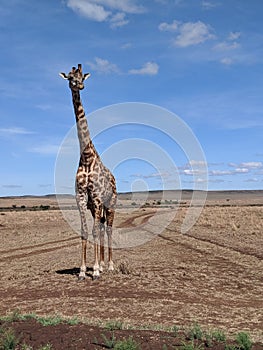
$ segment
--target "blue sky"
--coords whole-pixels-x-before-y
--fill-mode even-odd
[[[130,120],[125,117],[117,122],[112,114],[107,121],[109,130],[97,136],[94,130],[101,121],[96,111],[113,104],[132,102],[152,104],[176,114],[194,133],[205,155],[209,189],[263,189],[263,153],[262,142],[263,120],[263,65],[263,29],[262,22],[263,4],[261,0],[154,0],[150,1],[122,0],[10,0],[0,2],[1,81],[0,94],[0,149],[1,155],[0,196],[54,193],[54,179],[56,159],[61,144],[74,125],[74,118],[70,92],[66,82],[57,75],[60,71],[68,72],[72,66],[82,62],[83,70],[92,73],[81,95],[87,116],[91,113],[89,123],[94,142],[99,151],[111,157],[109,150],[122,140],[138,138],[152,143],[166,152],[173,161],[177,171],[176,175],[172,171],[169,162],[158,167],[151,161],[131,157],[112,169],[116,176],[119,191],[128,191],[135,188],[159,189],[163,187],[163,178],[171,188],[193,188],[193,182],[202,183],[191,166],[200,160],[179,152],[176,142],[153,130],[149,116],[141,118],[149,124],[129,127]],[[74,159],[70,165],[75,173],[77,164]],[[164,117],[163,128],[169,128],[169,122]],[[105,157],[105,163],[110,165],[112,159]],[[179,175],[180,181],[174,181]]]

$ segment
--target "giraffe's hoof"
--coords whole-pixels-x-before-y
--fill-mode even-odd
[[[96,275],[92,277],[93,281],[99,280],[100,276]]]
[[[83,276],[78,276],[78,282],[84,281],[85,279],[85,277]]]

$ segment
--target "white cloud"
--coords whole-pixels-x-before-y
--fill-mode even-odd
[[[180,22],[175,20],[170,24],[169,24],[165,22],[161,23],[158,27],[160,31],[177,31],[178,29],[178,27],[180,23]]]
[[[57,154],[59,150],[59,146],[57,145],[56,145],[49,144],[45,145],[34,147],[29,150],[29,152],[36,153],[44,155],[53,155]]]
[[[200,21],[194,23],[192,22],[183,23],[180,27],[179,30],[179,34],[176,38],[174,42],[175,45],[181,47],[185,47],[193,45],[196,45],[204,42],[207,40],[214,38],[214,35],[212,34],[210,26],[209,26],[204,23]]]
[[[206,171],[201,169],[184,169],[182,172],[182,174],[187,175],[197,175],[206,174]]]
[[[239,39],[241,35],[241,32],[230,32],[228,37],[227,39],[231,41],[233,41]]]
[[[112,9],[114,9],[128,13],[136,14],[145,12],[145,8],[143,6],[139,5],[136,4],[136,1],[132,0],[87,0],[90,2],[99,3],[104,6],[109,7]]]
[[[241,46],[237,41],[239,38],[241,34],[240,32],[230,32],[226,40],[223,41],[216,44],[213,48],[215,51],[222,52],[232,52],[235,50],[239,49]],[[224,64],[224,65],[228,66],[234,63],[234,59],[231,57],[223,57],[219,59],[220,63]]]
[[[49,110],[53,107],[52,106],[48,104],[38,104],[40,105],[36,105],[36,109],[37,108],[44,111]]]
[[[87,63],[91,68],[93,70],[103,74],[114,73],[118,73],[120,72],[116,64],[114,64],[105,59],[99,58],[100,57],[95,57],[95,62],[87,62]]]
[[[158,27],[160,31],[172,31],[178,33],[174,41],[174,45],[181,47],[186,47],[199,44],[211,39],[215,38],[215,36],[212,32],[212,28],[208,25],[202,22],[203,21],[181,23],[181,22],[175,20],[170,24],[165,22],[161,23]]]
[[[261,175],[259,174],[261,170],[262,168],[263,170],[263,163],[261,162],[244,162],[240,163],[228,163],[228,167],[233,168],[235,169],[217,170],[211,170],[209,171],[209,175],[210,177],[223,176],[230,176],[246,174],[250,173],[256,170],[260,170],[255,173],[255,175]],[[253,182],[251,180],[251,178],[249,182]]]
[[[235,174],[242,174],[250,172],[249,171],[249,169],[247,168],[237,168],[232,172]]]
[[[27,130],[23,128],[17,127],[12,127],[8,128],[0,128],[0,133],[6,135],[21,135],[34,134],[34,132]]]
[[[139,14],[145,12],[145,8],[141,5],[137,5],[134,0],[121,0],[123,1],[115,0],[67,0],[67,6],[77,13],[87,18],[98,22],[109,21],[112,28],[120,27],[130,22],[125,18],[127,13],[130,14]]]
[[[222,51],[233,50],[238,49],[240,46],[240,44],[235,41],[233,42],[232,42],[225,41],[221,42],[215,45],[214,48],[216,50]]]
[[[138,69],[133,69],[129,70],[129,74],[147,75],[154,75],[158,74],[159,67],[157,63],[152,62],[148,62],[144,64],[142,68]]]
[[[219,6],[221,4],[205,0],[203,0],[201,6],[202,4],[203,9],[208,10],[212,9]]]
[[[230,175],[245,174],[249,173],[250,169],[249,168],[241,167],[237,167],[233,170],[213,170],[209,171],[209,175],[212,176],[226,176]]]
[[[256,169],[261,168],[263,167],[263,163],[261,162],[244,162],[240,164],[240,167],[251,168]]]
[[[132,47],[132,44],[130,42],[123,44],[121,47],[121,49],[128,49]]]
[[[129,23],[129,22],[126,18],[125,20],[126,14],[122,12],[118,12],[118,13],[111,17],[110,21],[112,29],[113,28],[120,27]]]
[[[167,172],[160,172],[155,173],[152,173],[147,175],[141,174],[135,174],[129,175],[132,177],[142,178],[146,179],[151,178],[166,178],[170,177],[170,174]]]
[[[246,182],[250,182],[254,183],[259,182],[259,179],[255,178],[251,178],[244,181]]]
[[[219,176],[232,175],[233,173],[233,171],[223,170],[213,170],[209,172],[209,175],[212,176]]]
[[[82,15],[90,19],[100,22],[104,21],[111,15],[111,11],[106,11],[103,6],[97,4],[91,1],[79,0],[68,0],[67,2],[67,6],[77,13]]]
[[[194,167],[207,167],[207,162],[200,160],[202,161],[198,160],[190,160],[188,164],[185,166]]]
[[[233,64],[234,60],[232,58],[228,57],[225,57],[221,59],[220,62],[225,65],[229,65]]]
[[[263,168],[263,163],[261,162],[243,162],[239,164],[233,163],[232,163],[227,164],[231,167],[239,168],[242,169],[240,168],[253,169],[259,169]]]

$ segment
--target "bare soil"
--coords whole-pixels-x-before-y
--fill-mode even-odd
[[[101,334],[110,335],[96,325],[103,325],[112,320],[119,321],[126,325],[141,328],[147,326],[177,326],[185,329],[196,322],[205,330],[220,329],[230,336],[242,331],[249,332],[255,342],[263,342],[263,200],[261,195],[224,193],[209,198],[197,222],[186,235],[180,233],[181,224],[188,208],[187,198],[181,206],[132,208],[128,198],[122,198],[116,215],[115,224],[116,229],[129,228],[136,230],[136,225],[145,225],[158,215],[172,211],[176,213],[171,223],[161,232],[146,243],[136,247],[114,250],[115,271],[112,273],[105,271],[98,281],[92,281],[93,251],[92,243],[88,247],[88,271],[86,281],[79,283],[77,279],[80,261],[80,238],[68,224],[59,210],[22,211],[3,209],[12,206],[49,205],[56,207],[55,199],[45,198],[0,199],[0,233],[1,237],[0,258],[1,283],[0,288],[0,315],[7,315],[18,309],[23,315],[32,313],[43,316],[60,315],[66,318],[77,317],[89,324],[70,326],[65,324],[44,328],[33,320],[25,322],[15,322],[12,326],[33,346],[39,346],[41,342],[53,344],[53,349],[103,349]],[[162,349],[165,343],[169,349],[177,345],[177,338],[162,332],[131,331],[116,331],[117,336],[127,338],[131,334],[134,339],[138,339],[143,349]],[[158,217],[152,224],[158,225]],[[98,340],[99,344],[94,344],[94,338]],[[84,338],[84,342],[76,343]]]

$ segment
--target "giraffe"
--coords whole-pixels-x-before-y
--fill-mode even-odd
[[[84,80],[90,77],[90,73],[83,74],[81,64],[78,64],[78,68],[73,67],[69,74],[60,73],[61,77],[69,81],[69,87],[72,93],[72,99],[76,121],[80,150],[80,158],[75,180],[75,195],[81,221],[81,264],[78,279],[83,281],[86,277],[86,258],[88,230],[86,214],[89,209],[93,217],[93,227],[92,231],[94,243],[94,254],[95,260],[93,268],[93,280],[98,279],[105,266],[104,259],[104,247],[105,225],[106,223],[106,232],[108,239],[108,270],[112,271],[114,268],[112,257],[112,227],[114,218],[117,196],[115,178],[102,162],[91,139],[87,121],[80,96],[80,90],[84,90]]]

